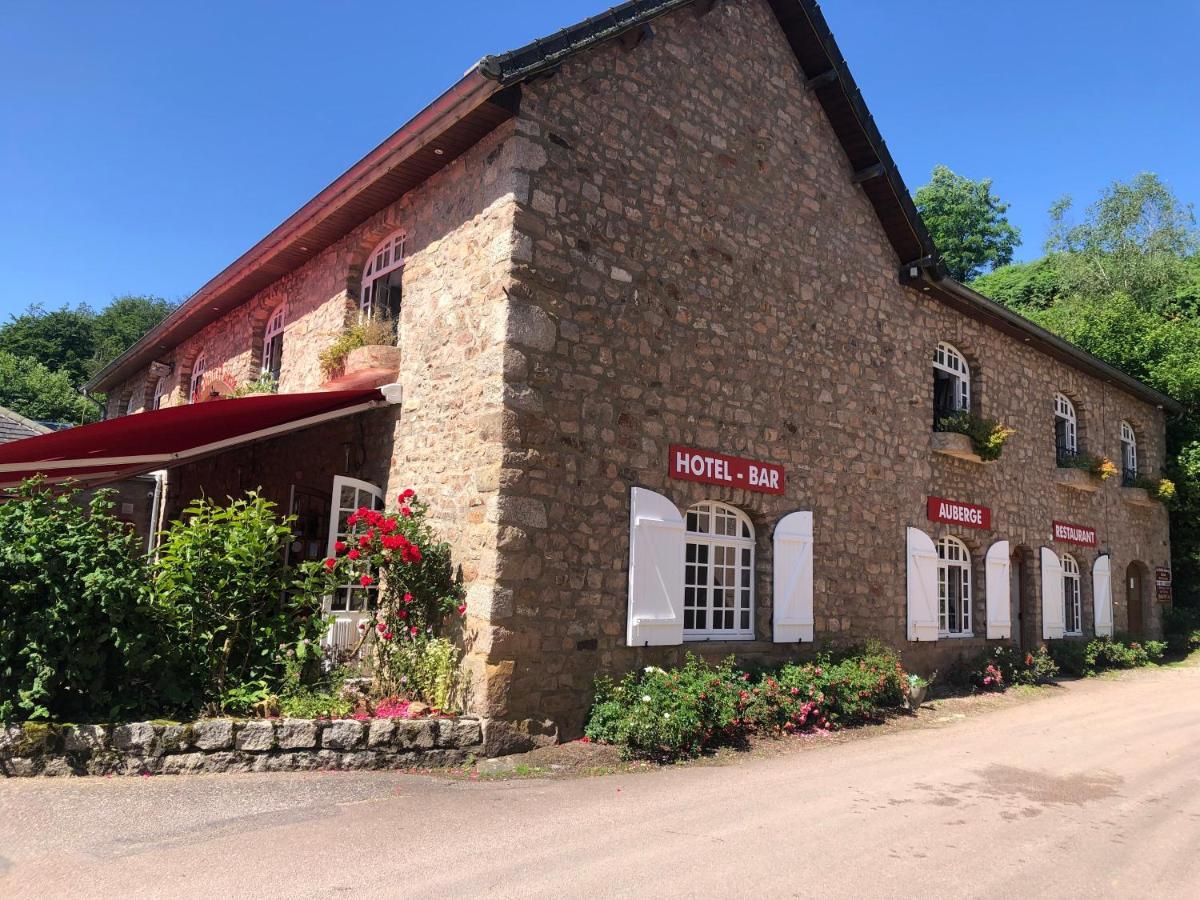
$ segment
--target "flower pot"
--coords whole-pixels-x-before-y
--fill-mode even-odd
[[[925,700],[928,689],[927,684],[919,687],[910,686],[907,700],[909,709],[915,714]]]
[[[1089,472],[1079,468],[1059,468],[1056,472],[1056,480],[1059,485],[1071,489],[1092,494],[1100,488],[1100,480]]]
[[[932,449],[937,453],[963,460],[979,463],[984,462],[976,452],[969,436],[953,432],[932,432]]]
[[[341,374],[325,382],[321,386],[323,390],[351,390],[377,387],[397,382],[402,358],[400,347],[385,345],[369,345],[351,350],[346,358]]]

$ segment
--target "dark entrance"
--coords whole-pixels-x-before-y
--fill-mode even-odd
[[[1031,552],[1027,547],[1019,546],[1013,550],[1010,565],[1010,591],[1012,640],[1017,647],[1023,650],[1027,650],[1037,646],[1038,642],[1036,616],[1032,606],[1035,594],[1029,581]]]
[[[1147,581],[1143,573],[1143,566],[1137,562],[1133,562],[1128,568],[1126,575],[1127,631],[1131,636],[1140,638],[1145,636],[1145,610],[1144,591]]]

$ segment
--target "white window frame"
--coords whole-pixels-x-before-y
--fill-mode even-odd
[[[264,374],[273,374],[277,379],[280,373],[270,373],[270,361],[273,355],[273,342],[277,340],[280,342],[280,357],[282,366],[282,344],[285,327],[285,303],[281,301],[272,312],[265,327],[261,351],[261,362],[260,371]]]
[[[161,376],[156,379],[152,395],[151,410],[157,410],[162,408],[162,401],[167,392],[166,389],[166,380],[165,376]]]
[[[324,612],[335,620],[326,636],[326,643],[340,649],[355,645],[360,637],[358,624],[373,617],[377,586],[364,587],[357,581],[361,576],[369,573],[369,567],[364,564],[343,563],[348,566],[349,577],[347,581],[337,589],[337,593],[324,598]],[[327,554],[329,558],[337,558],[336,545],[340,540],[351,544],[346,518],[363,506],[379,511],[383,510],[386,501],[383,489],[369,482],[342,476],[335,476],[333,481]],[[351,505],[342,505],[342,491],[348,488],[354,492],[354,499]]]
[[[973,638],[972,606],[973,602],[972,579],[972,559],[970,550],[960,539],[946,534],[937,543],[938,618],[939,638]],[[957,579],[960,586],[960,608],[958,620],[952,624],[949,620],[949,585],[952,579]]]
[[[203,379],[207,371],[208,364],[206,353],[202,353],[198,354],[192,366],[189,382],[189,404],[199,403],[198,392],[202,385]]]
[[[704,500],[690,507],[685,514],[684,622],[683,637],[685,641],[728,640],[750,640],[754,639],[755,587],[755,534],[753,525],[748,516],[738,508],[718,501]],[[715,591],[733,592],[733,628],[713,628]],[[701,611],[705,613],[705,628],[687,627],[689,612],[693,616]],[[719,573],[725,581],[731,569],[735,585],[717,584]],[[735,534],[716,534],[715,529],[718,525],[727,531],[731,521]],[[706,517],[707,532],[693,529],[702,517]],[[697,595],[703,591],[703,606],[698,602]],[[721,564],[716,563],[719,555],[722,559]],[[721,606],[723,613],[729,607]],[[699,561],[703,555],[705,563]]]
[[[379,243],[371,254],[363,273],[360,295],[360,315],[368,319],[374,312],[374,295],[372,290],[376,282],[393,272],[404,267],[406,262],[405,249],[407,235],[404,230],[397,230]]]
[[[971,405],[971,377],[970,368],[964,355],[948,342],[939,342],[934,353],[933,369],[949,374],[956,381],[955,400],[955,410],[962,412],[969,412]]]
[[[1082,612],[1081,571],[1077,560],[1069,554],[1062,554],[1060,559],[1063,575],[1064,621],[1064,636],[1082,636]]]
[[[1123,478],[1126,471],[1137,474],[1139,470],[1136,432],[1129,421],[1122,420],[1121,425],[1122,465],[1123,470],[1122,474]]]
[[[1075,407],[1072,401],[1059,391],[1055,396],[1055,418],[1064,420],[1067,424],[1066,434],[1067,438],[1067,453],[1078,454],[1078,433],[1077,429],[1078,419]]]
[[[136,389],[132,389],[126,404],[125,415],[131,415],[135,413],[139,404],[144,400],[145,392],[144,383],[140,390]]]

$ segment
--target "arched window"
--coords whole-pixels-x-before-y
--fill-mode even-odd
[[[1082,614],[1080,569],[1076,560],[1070,554],[1062,554],[1061,559],[1063,578],[1064,600],[1064,632],[1069,635],[1077,635],[1082,634]]]
[[[684,628],[684,639],[753,638],[754,553],[755,549],[753,526],[746,515],[736,508],[717,502],[706,501],[689,508],[686,517]]]
[[[207,369],[207,361],[205,353],[201,353],[197,357],[192,367],[191,377],[189,387],[189,403],[196,403],[204,399],[200,396],[203,386],[203,382]]]
[[[968,549],[957,537],[945,536],[937,544],[938,563],[939,629],[941,635],[966,637],[972,635],[971,616],[971,557]]]
[[[1056,455],[1057,460],[1060,465],[1067,463],[1078,454],[1077,425],[1077,417],[1075,407],[1071,400],[1061,393],[1056,393],[1055,398],[1055,433]]]
[[[959,413],[969,411],[971,402],[970,370],[965,358],[958,350],[948,343],[942,342],[937,345],[933,362],[934,394],[934,421],[935,429],[941,420]]]
[[[136,388],[132,389],[128,398],[125,410],[125,415],[131,415],[135,413],[144,400],[144,396],[145,388],[144,383],[140,390]]]
[[[152,396],[151,410],[157,410],[161,408],[163,399],[166,394],[166,377],[158,377],[155,383]]]
[[[399,319],[402,297],[402,276],[405,263],[405,246],[406,234],[401,230],[391,235],[378,245],[371,255],[363,274],[360,301],[360,311],[364,317],[381,317],[385,315],[395,322]]]
[[[264,375],[269,374],[278,382],[281,372],[285,309],[285,305],[282,301],[273,312],[268,320],[264,334],[262,349],[262,363],[261,370]]]
[[[1138,476],[1138,459],[1136,434],[1131,424],[1127,421],[1121,421],[1121,439],[1123,483],[1127,486],[1133,486]]]

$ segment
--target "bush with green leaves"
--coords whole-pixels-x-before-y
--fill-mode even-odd
[[[985,462],[997,460],[1001,457],[1004,445],[1017,432],[1013,428],[1006,426],[995,420],[981,417],[967,411],[963,411],[940,419],[937,423],[937,431],[962,434],[970,438],[974,452]]]
[[[1068,674],[1083,677],[1089,677],[1107,670],[1136,668],[1159,663],[1163,658],[1167,648],[1166,643],[1158,641],[1128,641],[1112,638],[1097,638],[1090,641],[1056,641],[1051,644],[1050,653],[1061,670]]]
[[[1050,654],[1043,646],[1030,651],[1024,651],[1012,645],[1003,645],[988,650],[973,666],[974,671],[978,673],[984,672],[990,664],[999,672],[1004,686],[1031,685],[1047,684],[1053,682],[1059,673],[1059,668]]]
[[[137,535],[113,515],[110,492],[97,492],[85,508],[73,491],[54,493],[36,481],[22,486],[17,497],[0,504],[0,720],[51,719],[74,721],[103,721],[150,712],[159,715],[188,704],[190,690],[180,680],[171,642],[173,611],[156,605],[148,588],[145,564]]]
[[[1200,650],[1200,608],[1173,606],[1166,609],[1164,615],[1164,631],[1169,649],[1172,653],[1183,655]]]
[[[295,567],[285,566],[285,549],[292,539],[292,518],[279,519],[272,503],[253,492],[242,499],[228,501],[224,506],[206,498],[193,502],[165,532],[153,570],[153,589],[158,601],[177,622],[176,640],[184,655],[201,702],[211,709],[222,710],[230,690],[262,681],[273,687],[283,675],[279,647],[319,641],[326,627],[321,598],[333,590],[336,579],[328,569],[312,562]]]

